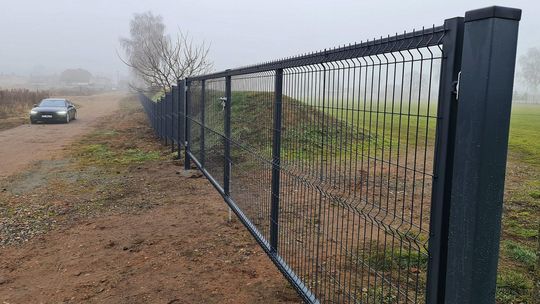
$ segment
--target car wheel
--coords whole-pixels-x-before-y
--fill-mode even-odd
[[[74,112],[74,114],[72,120],[76,120],[77,118],[77,112]]]
[[[65,123],[69,123],[70,121],[70,115],[68,114],[67,113]]]

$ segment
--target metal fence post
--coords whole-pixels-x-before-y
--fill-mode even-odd
[[[173,109],[174,113],[173,114],[175,118],[176,116],[176,120],[173,119],[173,144],[174,146],[174,141],[176,140],[177,159],[179,158],[180,148],[180,113],[179,92],[179,83],[177,80],[176,86],[172,87],[172,96]],[[175,105],[176,107],[176,111],[174,111],[174,110]],[[176,134],[175,132],[176,129]]]
[[[170,114],[168,110],[169,98],[169,94],[167,93],[165,93],[163,101],[164,124],[165,140],[165,145],[168,145],[169,143],[169,114]]]
[[[152,127],[155,135],[157,133],[156,124],[156,103],[152,101],[152,105],[151,103],[152,109]]]
[[[231,134],[231,106],[232,101],[231,92],[231,76],[226,76],[225,89],[226,96],[224,116],[224,172],[223,186],[224,192],[226,196],[230,196],[230,182],[231,160],[230,142]]]
[[[164,101],[163,96],[162,96],[159,101],[160,115],[160,137],[163,144],[164,134],[164,122],[163,99]]]
[[[444,297],[444,278],[446,266],[446,241],[448,233],[447,229],[448,210],[450,195],[450,185],[452,174],[453,151],[447,148],[454,147],[456,106],[456,97],[455,87],[461,67],[461,56],[463,43],[463,16],[445,20],[444,27],[447,32],[443,38],[442,49],[444,59],[441,64],[440,87],[437,107],[439,120],[437,124],[434,163],[434,169],[431,203],[428,270],[427,277],[426,303],[431,304],[441,303]]]
[[[169,135],[171,143],[171,153],[174,153],[175,146],[174,139],[174,86],[170,86],[169,99],[169,103],[170,115],[169,113],[170,119],[169,126],[170,132],[169,130]]]
[[[200,145],[200,163],[203,168],[205,167],[205,85],[206,81],[202,79],[201,84],[201,98],[200,103],[201,107],[200,111],[201,115],[201,126]]]
[[[522,10],[495,6],[467,12],[465,16],[464,33],[460,82],[458,87],[457,110],[455,136],[453,164],[449,210],[447,256],[444,303],[482,304],[495,302],[496,277],[498,257],[508,138],[517,42],[518,26]]]
[[[162,119],[161,114],[162,116],[161,105],[161,99],[160,97],[157,101],[158,120],[158,136],[159,138],[161,144],[162,142]]]
[[[166,92],[165,94],[162,98],[161,102],[162,110],[163,123],[163,127],[162,131],[165,144],[166,145],[168,145],[167,133],[167,97]]]
[[[283,75],[283,69],[277,69],[275,75],[274,105],[273,118],[273,128],[272,151],[272,172],[271,195],[271,209],[270,232],[270,244],[272,252],[277,252],[279,229],[279,211],[280,189],[280,163],[281,141],[282,111],[282,97]]]
[[[187,170],[191,169],[191,163],[189,154],[190,146],[190,129],[191,125],[189,117],[190,105],[191,98],[190,89],[191,83],[186,78],[185,83],[185,91],[181,93],[185,95],[185,104],[184,109],[185,117],[184,136],[185,140],[184,147],[184,169]]]
[[[178,135],[177,133],[178,139],[178,151],[180,151],[182,146],[185,144],[185,88],[185,80],[178,80],[177,92],[178,102]],[[180,154],[178,156],[180,159]]]

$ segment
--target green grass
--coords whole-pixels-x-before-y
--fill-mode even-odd
[[[511,220],[506,221],[504,227],[507,233],[516,237],[528,239],[529,238],[536,238],[538,235],[538,230],[533,228],[525,228],[523,224],[519,219],[515,220],[513,219],[509,219]]]
[[[540,166],[540,105],[524,104],[514,104],[513,106],[511,118],[510,129],[509,148],[511,152],[519,154],[519,160],[532,165]]]
[[[515,303],[532,303],[533,281],[538,279],[535,274],[540,270],[535,269],[539,255],[537,251],[539,233],[538,228],[540,224],[540,105],[520,104],[514,104],[512,108],[509,139],[509,158],[506,183],[500,258],[499,263],[497,286],[497,302],[506,304]]]
[[[535,251],[532,249],[518,243],[508,240],[504,240],[501,245],[502,251],[504,256],[506,256],[512,260],[521,264],[530,269],[534,269],[536,262],[537,257]]]
[[[161,158],[159,151],[144,151],[135,148],[116,150],[112,150],[105,144],[89,144],[81,147],[78,153],[81,161],[85,163],[90,163],[104,165],[112,165],[117,164],[124,165],[137,164],[153,160],[157,160]]]
[[[305,161],[323,158],[341,152],[337,147],[351,151],[355,150],[363,135],[355,132],[350,128],[346,127],[344,122],[328,114],[324,114],[313,108],[306,107],[300,101],[284,96],[283,101],[284,105],[282,139],[282,157],[286,159],[293,159]],[[233,92],[232,97],[234,101],[231,108],[231,137],[240,145],[266,157],[271,157],[272,141],[272,119],[273,113],[272,102],[273,98],[271,94],[260,92]],[[207,117],[205,123],[209,128],[218,132],[223,132],[222,106],[219,102],[210,103],[206,104],[205,112]],[[221,138],[208,132],[205,138],[207,150],[220,146],[222,142]],[[236,163],[241,163],[239,159],[245,159],[249,157],[243,149],[233,147],[232,156]],[[305,111],[286,111],[287,107],[303,107]],[[198,130],[194,130],[194,137],[198,138]],[[319,121],[325,121],[325,124],[315,123]],[[336,147],[328,150],[327,146]],[[210,90],[207,95],[213,95]],[[209,100],[217,99],[209,97]]]
[[[409,252],[409,251],[405,249],[400,252],[396,249],[393,253],[391,250],[382,250],[370,256],[368,260],[371,267],[383,271],[387,271],[393,269],[397,269],[418,268],[422,270],[426,270],[427,268],[428,258],[427,254],[420,253],[413,250]]]
[[[510,270],[503,272],[498,274],[497,281],[497,287],[496,298],[499,303],[533,303],[528,301],[530,300],[530,292],[533,287],[533,281],[524,274]]]

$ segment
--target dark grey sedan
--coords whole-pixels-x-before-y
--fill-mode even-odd
[[[77,111],[75,107],[69,100],[60,98],[48,98],[44,99],[30,111],[30,123],[33,124],[39,122],[61,122],[68,123],[72,120],[75,120],[77,117]]]

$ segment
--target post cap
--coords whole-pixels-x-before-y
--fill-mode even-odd
[[[521,18],[521,13],[522,13],[521,9],[512,8],[499,6],[493,6],[469,11],[465,13],[465,22],[475,21],[484,19],[493,18],[497,18],[513,20],[519,21]]]

